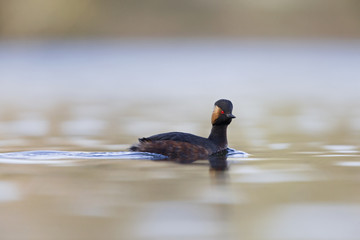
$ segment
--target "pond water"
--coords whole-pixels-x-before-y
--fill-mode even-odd
[[[341,240],[360,239],[360,43],[337,41],[320,42],[199,40],[52,41],[48,42],[0,42],[1,96],[0,101],[0,239],[228,239]],[[228,168],[224,171],[214,170],[206,159],[190,164],[181,164],[165,161],[154,161],[154,155],[135,155],[126,151],[138,138],[166,131],[183,131],[207,137],[210,130],[210,117],[214,102],[221,98],[231,99],[234,105],[233,113],[237,116],[228,128],[229,147],[249,154],[233,154],[227,157]]]

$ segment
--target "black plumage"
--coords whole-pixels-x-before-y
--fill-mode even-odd
[[[227,149],[227,127],[235,117],[232,113],[233,106],[230,100],[221,99],[215,102],[215,107],[211,117],[212,127],[211,133],[208,138],[202,137],[187,133],[179,132],[172,132],[159,134],[144,138],[140,138],[138,144],[132,146],[129,150],[140,152],[145,152],[156,153],[164,155],[170,160],[185,162],[189,162],[201,159],[206,159],[211,155],[220,151]]]

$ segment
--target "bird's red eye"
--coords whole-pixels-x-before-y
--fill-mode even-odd
[[[224,114],[224,111],[221,111],[221,114]]]

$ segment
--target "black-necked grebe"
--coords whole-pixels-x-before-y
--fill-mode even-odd
[[[187,133],[179,132],[172,132],[159,134],[144,138],[140,138],[138,144],[134,145],[130,148],[131,151],[157,153],[168,157],[169,160],[180,161],[184,162],[189,161],[189,162],[201,159],[206,159],[211,155],[220,151],[227,149],[227,127],[235,117],[232,113],[233,106],[230,100],[221,99],[216,101],[213,113],[211,119],[212,127],[211,132],[208,138],[202,137]]]

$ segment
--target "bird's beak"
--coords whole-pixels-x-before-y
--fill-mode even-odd
[[[229,113],[225,115],[229,118],[236,118],[236,116],[232,115],[234,114]]]

